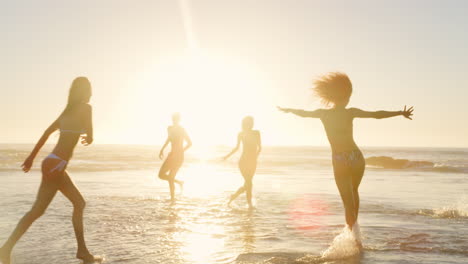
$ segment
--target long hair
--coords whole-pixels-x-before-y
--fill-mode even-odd
[[[352,93],[352,84],[349,78],[345,73],[337,72],[333,72],[326,74],[322,75],[315,79],[313,83],[313,90],[315,94],[319,97],[324,105],[328,106],[332,105],[334,106],[340,103],[347,103]]]
[[[67,104],[61,115],[62,116],[67,113],[68,113],[77,105],[81,103],[86,103],[89,98],[91,94],[91,85],[89,80],[85,77],[78,77],[73,80],[73,81],[69,90],[69,92]]]

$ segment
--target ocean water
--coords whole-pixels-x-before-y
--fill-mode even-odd
[[[237,168],[237,156],[226,162],[221,162],[219,158],[228,152],[229,148],[190,149],[187,153],[186,162],[177,177],[185,181],[184,191],[177,190],[178,201],[174,205],[170,205],[167,183],[156,178],[161,161],[156,157],[160,148],[152,146],[98,145],[78,148],[68,170],[87,201],[85,216],[86,239],[91,252],[106,257],[106,263],[193,263],[197,264],[222,263],[246,264],[261,263],[468,263],[468,149],[390,148],[362,148],[368,164],[360,189],[361,203],[359,222],[364,250],[357,255],[353,235],[344,231],[343,207],[334,182],[329,149],[314,147],[265,147],[261,155],[257,173],[254,179],[254,210],[247,210],[244,194],[230,207],[226,205],[229,196],[243,183]],[[76,247],[71,220],[72,206],[60,193],[52,203],[45,215],[36,222],[17,245],[13,253],[13,264],[45,263],[51,264],[80,263],[74,258]],[[50,150],[52,146],[46,146],[37,159],[33,170],[26,175],[18,168],[33,146],[29,145],[0,145],[0,243],[4,242],[20,218],[32,206],[41,177],[39,167],[41,160]]]

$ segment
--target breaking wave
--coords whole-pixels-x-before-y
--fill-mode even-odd
[[[426,171],[441,172],[464,173],[468,173],[468,167],[454,166],[448,166],[439,164],[429,161],[419,161],[404,159],[396,159],[391,157],[385,156],[373,156],[366,159],[366,165],[374,167],[388,169],[409,169]]]

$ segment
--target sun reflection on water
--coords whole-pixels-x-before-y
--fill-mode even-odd
[[[221,194],[225,192],[230,192],[234,191],[242,184],[242,180],[236,171],[227,170],[222,167],[227,165],[221,162],[201,161],[183,169],[180,179],[185,180],[183,195],[187,197],[195,197],[199,198],[212,196]]]
[[[215,253],[222,251],[225,243],[224,238],[224,228],[220,226],[206,226],[196,225],[194,232],[188,233],[183,237],[184,244],[181,248],[181,253],[186,260],[190,263],[201,263],[199,264],[214,263],[215,261]]]

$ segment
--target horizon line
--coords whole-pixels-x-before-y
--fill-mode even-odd
[[[394,146],[386,145],[362,145],[358,148],[409,148],[442,149],[448,149],[446,148],[455,149],[468,149],[468,146],[456,146],[458,147],[450,146],[400,146],[392,145]],[[112,145],[119,146],[150,146],[159,147],[164,144],[154,144],[148,143],[150,144],[140,143],[93,143],[93,145],[102,146],[108,145],[108,146]],[[327,148],[331,147],[328,145],[310,145],[304,144],[306,145],[292,144],[264,144],[263,147],[304,147]],[[18,143],[12,143],[0,142],[0,145],[33,145],[37,143],[24,143],[26,142]],[[221,144],[211,144],[204,146],[211,147],[232,147],[231,145]],[[55,143],[47,143],[44,145],[55,145]]]

